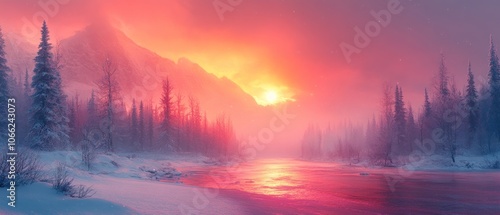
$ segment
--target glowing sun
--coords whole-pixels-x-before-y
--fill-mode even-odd
[[[279,102],[279,100],[277,92],[275,91],[270,90],[270,91],[265,92],[265,95],[264,96],[267,104],[269,105],[274,104]]]
[[[293,95],[286,87],[265,87],[264,89],[260,90],[254,94],[253,95],[254,98],[257,103],[258,104],[262,106],[267,106],[276,105],[282,103],[290,102],[294,102]]]

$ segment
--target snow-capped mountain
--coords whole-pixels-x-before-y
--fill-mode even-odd
[[[174,61],[160,56],[138,45],[119,30],[106,23],[99,23],[90,25],[68,38],[61,40],[59,45],[54,45],[54,52],[59,52],[61,57],[60,61],[63,66],[61,72],[66,93],[71,97],[77,93],[82,98],[88,98],[92,89],[97,89],[97,83],[101,78],[103,73],[102,68],[103,63],[107,58],[111,59],[117,70],[117,79],[124,101],[129,102],[134,98],[139,101],[158,103],[162,90],[162,81],[168,77],[172,84],[175,92],[182,94],[187,105],[189,96],[195,98],[199,101],[202,111],[206,111],[208,117],[212,118],[218,114],[224,113],[230,116],[235,122],[245,122],[254,121],[255,115],[265,109],[256,103],[253,97],[243,91],[237,84],[226,78],[219,78],[207,72],[197,64],[185,58]],[[17,73],[24,74],[25,68],[32,72],[33,59],[36,51],[36,47],[27,43],[15,42],[6,50],[10,53],[15,49],[15,56],[10,58],[9,63]],[[17,48],[16,44],[24,44]]]
[[[133,97],[141,97],[140,93],[145,90],[148,94],[144,97],[155,96],[161,93],[161,81],[168,76],[176,89],[186,96],[192,95],[208,106],[209,101],[217,100],[217,108],[224,104],[236,106],[240,103],[249,104],[255,103],[252,97],[242,91],[239,87],[229,80],[224,78],[220,79],[206,72],[202,68],[186,59],[180,59],[176,62],[162,57],[150,51],[139,46],[121,32],[105,23],[91,25],[71,37],[61,41],[61,51],[64,67],[62,73],[64,79],[69,86],[73,82],[92,85],[102,76],[102,64],[106,58],[112,59],[118,70],[117,77],[124,94],[129,95],[134,93]]]

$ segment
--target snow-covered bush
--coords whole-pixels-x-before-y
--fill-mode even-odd
[[[41,171],[42,167],[39,160],[38,155],[30,150],[26,149],[27,150],[20,150],[15,158],[15,168],[16,176],[15,180],[17,186],[21,185],[30,184],[41,179]],[[11,166],[9,160],[12,157],[6,154],[2,154],[0,157],[0,187],[6,187],[10,181],[8,178],[8,174],[10,170]]]
[[[74,195],[71,196],[74,197],[79,198],[83,198],[92,197],[95,193],[95,192],[92,188],[92,186],[88,187],[87,187],[83,185],[79,185],[74,188]]]
[[[74,189],[72,183],[73,182],[73,178],[69,177],[68,172],[65,166],[61,163],[60,162],[56,168],[56,170],[54,176],[52,187],[59,192],[60,192],[66,195],[70,195],[72,193]]]
[[[91,188],[93,187],[87,187],[83,185],[74,186],[73,182],[73,178],[69,176],[68,172],[65,165],[61,163],[59,163],[56,169],[54,176],[52,187],[57,191],[67,196],[73,197],[76,198],[85,198],[93,196],[96,192]]]

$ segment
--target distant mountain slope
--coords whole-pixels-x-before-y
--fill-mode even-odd
[[[122,96],[126,102],[130,102],[133,98],[147,102],[152,101],[157,105],[162,92],[161,83],[167,76],[172,83],[175,91],[183,95],[185,100],[185,104],[188,104],[188,97],[194,97],[199,101],[202,111],[206,111],[208,118],[212,119],[218,114],[224,113],[231,117],[237,130],[251,133],[265,125],[272,115],[271,108],[262,107],[257,104],[252,96],[246,93],[236,84],[225,77],[219,78],[207,72],[197,64],[185,58],[181,58],[176,62],[162,57],[151,51],[139,46],[123,33],[105,22],[91,25],[69,37],[62,40],[57,46],[53,40],[54,52],[59,51],[62,57],[61,62],[63,66],[61,73],[65,90],[70,98],[78,93],[81,99],[88,98],[92,89],[97,89],[97,83],[102,76],[102,65],[106,58],[111,58],[117,68],[117,79],[121,89]],[[6,33],[6,48],[8,63],[14,73],[14,78],[24,78],[25,69],[32,75],[37,46],[27,42],[18,34]]]
[[[34,65],[34,59],[36,55],[37,49],[35,45],[29,43],[21,36],[17,34],[8,32],[4,34],[5,44],[5,48],[8,66],[10,67],[13,72],[16,79],[19,79],[20,74],[23,79],[25,74],[26,68],[30,72],[32,72]]]
[[[244,92],[238,85],[226,78],[218,78],[212,74],[208,73],[198,65],[185,58],[181,58],[176,62],[162,57],[146,49],[139,46],[120,31],[105,23],[91,25],[72,36],[61,41],[60,51],[63,57],[62,62],[64,66],[61,72],[68,94],[72,95],[77,92],[85,97],[89,94],[92,88],[96,88],[95,84],[102,76],[102,64],[106,58],[112,59],[118,70],[117,76],[123,96],[128,103],[133,97],[139,100],[150,101],[148,100],[158,101],[162,91],[161,83],[164,78],[169,77],[175,89],[186,98],[191,96],[199,100],[202,110],[206,110],[209,117],[213,118],[216,114],[225,113],[231,116],[235,122],[245,122],[254,119],[256,114],[264,109],[256,103],[253,97]]]

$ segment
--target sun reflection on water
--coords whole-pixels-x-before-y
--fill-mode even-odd
[[[259,168],[249,169],[239,174],[238,179],[240,181],[238,189],[252,193],[275,196],[281,196],[289,198],[299,198],[307,192],[301,185],[300,181],[303,180],[304,176],[289,164],[285,162],[263,162],[258,165],[253,165]]]
[[[294,172],[290,171],[287,165],[279,164],[264,164],[258,174],[250,176],[254,182],[251,188],[253,192],[262,194],[271,195],[278,195],[280,196],[290,194],[288,192],[294,189],[289,189],[298,185],[294,181],[299,176]]]

